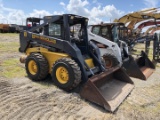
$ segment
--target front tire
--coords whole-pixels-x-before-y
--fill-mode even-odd
[[[44,56],[39,53],[31,53],[26,59],[25,66],[26,70],[26,74],[27,73],[29,78],[35,81],[37,81],[42,80],[46,78],[49,72],[49,67],[48,62]]]
[[[105,62],[105,66],[107,69],[117,66],[119,63],[116,57],[113,53],[107,53],[103,55],[103,58]]]
[[[59,86],[58,87],[63,89],[67,91],[71,90],[77,86],[78,86],[81,81],[81,73],[80,68],[77,63],[73,60],[69,58],[62,58],[58,60],[57,60],[53,66],[52,71],[52,80],[54,81],[55,85]]]

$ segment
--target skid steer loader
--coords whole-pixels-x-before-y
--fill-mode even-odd
[[[114,68],[108,69],[105,68],[105,64],[103,63],[99,52],[99,48],[92,42],[88,42],[88,36],[87,31],[88,19],[84,17],[71,14],[62,14],[64,15],[45,16],[43,19],[44,22],[41,24],[28,30],[24,30],[24,31],[20,33],[20,46],[19,51],[26,54],[26,58],[20,62],[25,62],[25,68],[29,78],[34,81],[44,80],[48,74],[51,74],[53,82],[60,88],[64,90],[69,91],[81,85],[80,95],[84,98],[99,105],[103,107],[107,110],[113,112],[123,101],[132,90],[134,86],[133,82],[125,72],[120,66],[115,66]],[[38,29],[43,29],[41,33],[33,32]]]
[[[125,31],[126,30],[120,28],[125,26],[124,25],[123,23],[106,23],[104,24],[92,25],[88,27],[88,33],[89,41],[91,41],[95,43],[100,49],[101,56],[103,56],[108,67],[109,68],[113,67],[119,64],[119,65],[124,67],[126,70],[126,71],[130,76],[144,80],[145,80],[152,74],[155,69],[155,68],[154,64],[150,61],[146,54],[142,51],[138,58],[135,59],[129,54],[128,45],[125,41],[126,41],[125,34],[127,38],[127,33],[121,33]],[[133,44],[129,45],[132,46],[132,45]]]

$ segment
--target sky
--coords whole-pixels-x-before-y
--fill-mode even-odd
[[[0,0],[0,23],[3,23],[25,25],[25,21],[27,17],[41,17],[49,15],[55,15],[68,13],[71,14],[75,14],[83,16],[89,18],[89,24],[94,24],[102,22],[108,22],[112,21],[116,18],[119,18],[128,13],[141,10],[146,8],[159,7],[160,7],[160,0]]]

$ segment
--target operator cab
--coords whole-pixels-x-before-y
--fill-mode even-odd
[[[26,26],[35,27],[41,24],[41,23],[43,19],[42,18],[30,17],[26,19]]]
[[[62,18],[65,16],[56,15],[58,16],[46,16],[43,18],[45,23],[47,23],[48,22],[48,24],[44,26],[44,33],[43,35],[49,36],[64,40],[69,42],[74,43],[78,46],[82,53],[84,52],[81,51],[85,51],[84,54],[87,50],[89,48],[85,47],[88,46],[88,42],[87,27],[88,19],[80,16],[70,14],[67,18]],[[52,19],[55,19],[55,21],[51,22],[48,21],[54,20]],[[57,21],[56,19],[57,17]]]
[[[93,31],[91,32],[97,35],[101,36],[109,40],[113,39],[112,38],[111,33],[111,26],[106,26],[102,24],[100,25],[93,26],[91,31]]]
[[[41,23],[42,25],[43,19],[42,18],[30,17],[26,19],[26,30],[31,30],[31,29],[36,27],[40,25]],[[36,30],[32,32],[36,33],[41,33],[42,31],[42,29],[36,29]]]
[[[54,37],[64,39],[68,41],[69,41],[73,38],[72,37],[78,38],[77,39],[81,38],[86,39],[83,37],[84,32],[86,32],[87,25],[86,25],[88,21],[88,19],[80,16],[70,15],[69,19],[65,22],[64,21],[63,16],[58,16],[59,15],[55,16],[45,16],[44,18],[44,22],[47,22],[55,18],[55,17],[59,17],[62,19],[57,19],[57,21],[55,20],[54,22],[50,23],[44,27],[46,28],[45,32],[46,31],[44,35],[48,35]],[[63,27],[66,26],[68,27]],[[68,24],[67,22],[68,20]]]

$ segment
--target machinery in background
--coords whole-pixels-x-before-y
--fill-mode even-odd
[[[141,36],[141,32],[142,28],[146,27],[144,26],[156,25],[160,23],[160,21],[156,21],[160,18],[160,14],[158,13],[159,9],[160,8],[149,8],[151,9],[147,9],[134,12],[130,13],[127,14],[123,16],[118,19],[115,19],[114,22],[124,23],[130,32],[129,34],[130,38],[134,39],[138,37],[141,37],[143,36],[143,33],[142,36]],[[139,24],[137,28],[134,27],[138,24]]]
[[[9,24],[0,24],[0,33],[5,33],[9,32],[10,29]]]

